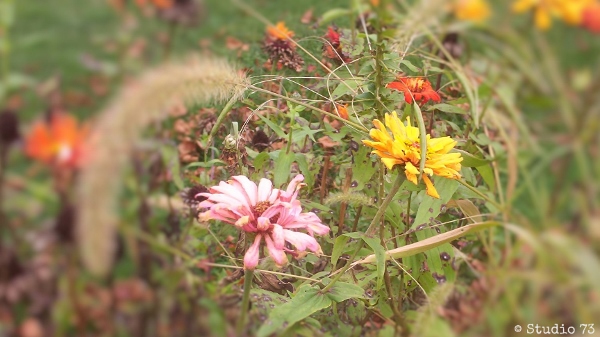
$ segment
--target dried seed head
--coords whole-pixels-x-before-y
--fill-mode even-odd
[[[270,142],[269,138],[264,131],[258,129],[255,133],[252,139],[252,144],[255,149],[260,152],[264,151],[265,149],[269,147]]]
[[[198,208],[199,203],[207,199],[207,198],[198,194],[202,193],[206,193],[210,190],[202,185],[195,185],[185,189],[181,192],[181,196],[185,204],[189,206],[193,210],[196,212],[198,211],[199,207]]]

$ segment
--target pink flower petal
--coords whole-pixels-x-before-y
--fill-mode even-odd
[[[273,190],[273,185],[271,181],[267,179],[262,178],[258,186],[257,202],[266,201],[269,199]]]
[[[287,230],[282,230],[285,237],[285,240],[289,242],[295,246],[298,251],[304,251],[308,248],[310,250],[314,252],[321,252],[321,247],[313,237],[309,235],[304,233]]]
[[[271,228],[271,223],[269,218],[263,217],[259,217],[257,220],[257,229],[260,231],[265,231]]]
[[[285,241],[284,234],[284,230],[280,225],[276,224],[273,225],[272,235],[271,235],[276,248],[279,249],[283,249],[284,247]]]
[[[257,185],[246,177],[241,175],[239,176],[233,176],[232,179],[239,183],[248,196],[250,205],[256,205],[257,201],[257,197],[258,191]]]
[[[260,234],[257,234],[253,243],[248,249],[244,257],[244,269],[250,270],[254,270],[258,264],[259,256],[259,248],[262,237]]]
[[[226,183],[222,182],[217,186],[212,187],[214,190],[230,197],[236,200],[245,207],[250,207],[249,199],[244,190],[240,188],[237,188],[233,185]]]
[[[276,265],[281,266],[285,265],[287,262],[287,257],[283,249],[278,249],[275,245],[273,241],[270,236],[266,235],[265,238],[266,243],[269,254],[273,259],[276,264]]]
[[[287,202],[288,201],[295,200],[300,188],[303,184],[300,183],[304,180],[304,176],[301,174],[297,174],[292,180],[288,186],[283,196]]]

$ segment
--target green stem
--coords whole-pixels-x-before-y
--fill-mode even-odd
[[[368,237],[373,237],[375,231],[380,218],[381,218],[385,211],[388,206],[399,189],[405,177],[401,172],[399,172],[388,195],[381,205],[378,211],[372,220],[367,230],[365,235]],[[348,260],[344,267],[337,271],[337,274],[334,279],[321,290],[322,294],[323,293],[330,289],[339,279],[351,266],[354,259],[358,253],[364,246],[364,241],[361,240],[357,248],[352,255]]]
[[[504,207],[497,202],[493,200],[481,192],[476,188],[470,185],[464,181],[457,179],[458,182],[469,189],[470,190],[484,199],[496,207],[500,211],[504,209]]]
[[[371,223],[367,229],[366,234],[367,237],[373,237],[375,231],[377,227],[377,224],[379,220],[383,215],[386,211],[387,207],[399,189],[405,178],[405,176],[399,171],[398,174],[386,198],[380,206],[378,210]]]
[[[5,91],[9,90],[8,89],[9,76],[10,66],[10,49],[11,47],[9,39],[9,32],[11,24],[10,22],[0,22],[2,24],[0,27],[0,41],[1,43],[0,48],[1,70],[1,76]],[[14,0],[3,0],[4,9],[10,12],[14,10]],[[6,17],[9,17],[15,13],[7,13]]]
[[[244,330],[246,323],[247,314],[249,310],[249,302],[250,290],[252,285],[254,270],[245,270],[244,283],[244,289],[241,308],[240,307],[241,312],[237,323],[236,332],[236,336],[244,336],[245,334]]]
[[[212,141],[214,137],[224,120],[227,114],[232,108],[237,99],[236,97],[232,97],[221,111],[208,137],[206,146],[205,157],[205,163],[207,160],[208,150],[210,147],[212,143]]]
[[[305,107],[323,114],[340,121],[341,122],[352,126],[357,129],[366,133],[370,132],[368,129],[361,125],[344,119],[336,115],[319,108],[315,107],[311,105],[276,93],[271,91],[251,85],[247,88],[249,89],[268,94],[277,97],[281,98],[288,101]]]

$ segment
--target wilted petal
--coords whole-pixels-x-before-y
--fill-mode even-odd
[[[284,229],[279,225],[274,223],[272,231],[272,235],[271,235],[274,242],[275,247],[278,249],[283,249],[285,242],[284,233]]]
[[[304,233],[287,230],[283,230],[284,238],[285,236],[285,241],[289,242],[296,247],[297,250],[304,251],[308,248],[310,250],[314,252],[320,251],[321,249],[315,238],[309,235]]]
[[[254,270],[258,263],[259,257],[259,250],[260,244],[262,237],[260,234],[257,234],[253,243],[248,249],[244,257],[244,269],[250,270]]]
[[[271,223],[269,218],[263,217],[259,217],[257,220],[257,229],[260,231],[264,231],[268,230],[271,226]]]
[[[273,259],[276,264],[276,265],[281,266],[285,265],[288,262],[287,257],[283,249],[278,249],[269,235],[265,235],[265,239],[267,247],[269,254]]]

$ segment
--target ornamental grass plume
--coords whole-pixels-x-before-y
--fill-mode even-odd
[[[390,114],[385,114],[385,125],[376,119],[372,122],[376,128],[370,130],[370,136],[373,140],[362,140],[364,144],[375,149],[372,153],[377,154],[386,167],[391,170],[396,164],[404,167],[406,178],[414,184],[418,184],[417,177],[420,173],[419,166],[422,154],[421,150],[419,128],[411,126],[409,116],[407,120],[406,125],[399,119],[395,111]],[[453,149],[457,142],[448,137],[433,138],[427,133],[427,149],[425,166],[422,177],[425,184],[427,194],[435,198],[441,198],[429,177],[434,175],[451,179],[461,179],[460,173],[462,157],[460,153],[448,153]],[[391,138],[387,128],[392,133]]]
[[[249,83],[248,78],[227,62],[216,58],[204,58],[192,57],[188,61],[163,65],[147,72],[137,81],[126,86],[100,115],[94,129],[94,135],[88,145],[92,151],[82,170],[78,187],[79,205],[77,224],[78,239],[84,264],[92,272],[99,275],[105,274],[111,266],[115,242],[114,237],[117,220],[115,209],[121,184],[121,174],[127,163],[134,146],[144,129],[152,122],[160,120],[168,115],[168,108],[176,104],[192,104],[241,98]]]
[[[258,185],[251,181],[246,176],[234,176],[227,182],[221,182],[216,186],[211,187],[208,193],[200,193],[206,200],[200,203],[199,207],[208,209],[199,215],[199,221],[219,220],[232,225],[247,233],[254,236],[252,245],[248,248],[244,257],[244,269],[253,271],[258,264],[261,244],[264,240],[268,253],[278,266],[284,266],[288,261],[286,253],[296,256],[307,249],[319,255],[322,253],[320,246],[314,237],[315,234],[324,235],[330,231],[313,212],[303,213],[300,202],[297,198],[299,190],[304,184],[300,183],[304,180],[303,175],[297,175],[290,183],[285,191],[274,188],[271,181],[263,178]],[[299,231],[306,230],[308,234]]]
[[[542,30],[548,30],[551,26],[552,17],[556,17],[571,25],[577,25],[581,24],[583,17],[584,9],[595,0],[517,0],[513,3],[512,10],[517,13],[522,13],[530,10],[534,10],[534,21],[536,26]]]
[[[437,102],[441,102],[441,98],[439,95],[432,87],[430,82],[425,77],[399,77],[397,81],[391,82],[386,86],[389,88],[404,92],[405,103],[412,104],[414,98],[415,101],[420,101],[422,105],[431,100]]]

